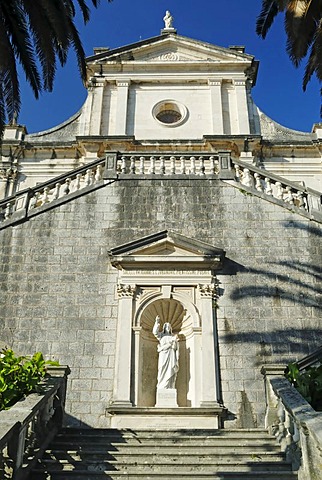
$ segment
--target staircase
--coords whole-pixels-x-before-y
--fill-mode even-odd
[[[265,480],[294,480],[298,478],[296,472],[292,472],[291,465],[285,458],[274,438],[269,436],[265,430],[254,429],[246,430],[181,430],[175,431],[157,430],[153,431],[139,430],[66,429],[57,435],[37,467],[31,474],[30,480],[60,480],[149,479],[157,480],[162,479],[219,479],[242,480],[250,479]]]

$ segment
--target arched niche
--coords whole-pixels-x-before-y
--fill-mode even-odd
[[[195,381],[193,373],[193,368],[191,364],[193,347],[195,341],[194,336],[199,334],[198,329],[194,329],[193,325],[198,319],[197,311],[187,302],[175,295],[173,296],[178,298],[163,298],[161,294],[145,302],[141,308],[139,307],[134,321],[135,349],[133,370],[135,370],[134,394],[136,406],[143,407],[155,407],[156,399],[157,367],[158,366],[157,341],[152,332],[157,314],[161,320],[161,329],[166,321],[171,323],[173,334],[177,334],[179,338],[179,369],[176,384],[178,406],[183,407],[189,407],[194,403],[193,384]]]
[[[162,323],[169,321],[180,339],[179,346],[180,355],[178,376],[176,386],[179,407],[190,408],[218,408],[218,384],[219,378],[217,352],[216,316],[214,306],[214,300],[216,296],[216,279],[214,273],[222,264],[225,255],[224,251],[200,241],[188,238],[173,232],[163,231],[115,248],[109,252],[111,263],[119,272],[116,291],[118,300],[118,319],[113,397],[110,411],[120,412],[133,407],[159,410],[155,405],[157,374],[157,342],[152,333],[155,317],[159,315]]]

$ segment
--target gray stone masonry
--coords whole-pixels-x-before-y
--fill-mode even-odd
[[[254,427],[263,425],[265,405],[264,383],[260,370],[262,363],[287,363],[307,354],[321,342],[320,333],[322,305],[321,279],[322,225],[251,194],[245,194],[237,188],[217,179],[170,179],[121,180],[32,218],[27,222],[0,231],[1,270],[0,277],[0,313],[1,340],[21,353],[27,354],[40,350],[48,357],[71,367],[67,398],[68,421],[75,425],[109,427],[105,411],[110,399],[113,384],[117,311],[115,292],[117,273],[109,263],[107,252],[113,247],[164,229],[171,229],[181,234],[207,242],[227,251],[224,269],[218,275],[220,290],[217,309],[222,396],[229,413],[229,425],[239,427]]]

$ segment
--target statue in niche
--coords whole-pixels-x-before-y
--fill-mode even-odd
[[[163,19],[165,24],[165,29],[172,29],[173,27],[173,20],[174,20],[170,12],[167,10],[165,15]]]
[[[157,389],[174,389],[177,375],[179,368],[179,359],[178,336],[172,334],[172,328],[169,322],[164,323],[163,329],[160,333],[160,317],[157,315],[153,329],[153,334],[159,340],[158,351],[159,356],[158,359],[158,378]]]

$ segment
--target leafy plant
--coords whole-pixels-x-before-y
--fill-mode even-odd
[[[311,405],[314,409],[318,411],[322,411],[322,365],[315,367],[313,366],[309,367],[303,371],[300,371],[297,363],[292,363],[288,365],[285,376],[298,391]]]
[[[46,365],[58,365],[58,362],[46,361],[44,359],[42,353],[38,352],[31,357],[21,356],[16,356],[12,349],[3,349],[0,358],[0,411],[9,408],[19,400],[30,393],[35,392],[39,389],[39,384],[46,374]]]

